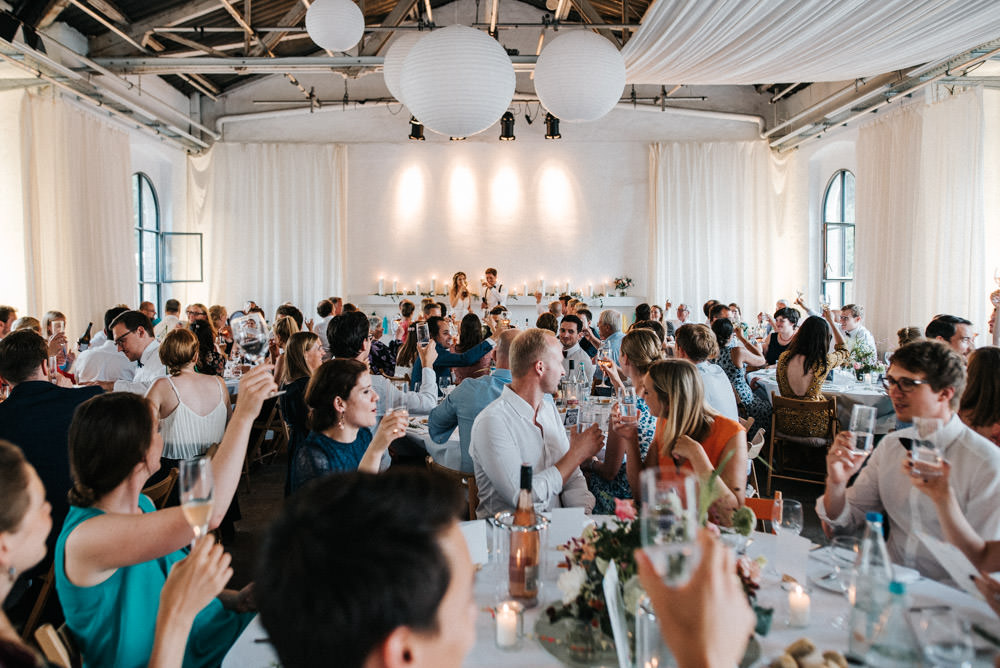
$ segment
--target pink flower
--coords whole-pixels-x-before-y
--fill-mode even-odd
[[[621,499],[615,498],[615,514],[618,519],[624,521],[631,521],[637,519],[637,512],[633,500],[629,499]]]
[[[853,366],[855,370],[860,370],[861,368],[861,363],[859,362],[854,362]]]

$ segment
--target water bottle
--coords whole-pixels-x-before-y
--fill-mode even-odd
[[[866,664],[874,668],[900,668],[920,665],[922,656],[916,636],[907,618],[907,605],[905,584],[893,580],[888,587],[890,598],[888,605],[878,620],[876,631],[870,647],[865,657]]]
[[[851,657],[860,660],[866,656],[874,636],[877,624],[888,602],[888,587],[892,579],[892,569],[882,531],[882,517],[880,513],[871,512],[866,514],[866,527],[852,575],[848,591],[848,597],[852,605],[849,626],[848,653]]]

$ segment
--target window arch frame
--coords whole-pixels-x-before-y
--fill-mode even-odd
[[[134,228],[136,240],[137,281],[139,293],[139,301],[152,301],[158,313],[162,306],[162,252],[163,234],[161,228],[161,212],[158,194],[151,178],[144,172],[138,171],[132,174],[134,205]],[[144,251],[144,242],[152,236],[153,247],[151,255],[154,265],[151,281],[146,273],[146,263],[150,259]],[[143,195],[147,188],[151,196],[154,214],[153,226],[149,226],[146,217]]]
[[[820,277],[820,292],[822,300],[829,300],[831,307],[839,307],[854,301],[854,294],[856,238],[856,176],[850,169],[840,168],[835,171],[828,180],[824,189],[821,203],[822,247],[822,269]],[[827,215],[829,201],[835,186],[839,186],[839,209],[836,216],[837,220],[831,220]],[[844,270],[838,274],[833,272],[833,266],[831,262],[831,252],[839,254],[838,265]],[[839,236],[839,242],[835,248],[831,248],[831,236]],[[847,189],[848,179],[851,183],[851,188]]]

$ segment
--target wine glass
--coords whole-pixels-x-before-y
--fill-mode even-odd
[[[678,473],[674,467],[644,469],[640,475],[641,498],[643,502],[641,513],[641,542],[654,567],[664,582],[672,586],[679,586],[688,581],[700,558],[696,540],[698,524],[698,481],[695,476]]]
[[[259,313],[254,312],[232,320],[230,324],[233,332],[234,341],[243,351],[245,355],[253,364],[257,364],[266,355],[270,333],[266,323]]]
[[[610,383],[608,383],[608,371],[613,363],[611,344],[606,341],[602,343],[598,352],[597,361],[603,372],[602,377],[602,381],[599,387],[611,387]]]
[[[192,542],[192,548],[196,541],[207,533],[209,521],[212,513],[214,494],[214,481],[211,460],[205,456],[180,461],[178,481],[182,511],[188,523],[192,528],[195,536]]]
[[[777,533],[789,533],[795,535],[800,535],[804,524],[802,504],[799,501],[791,499],[782,499],[780,509],[779,507],[780,516],[778,521],[774,523],[774,528]]]
[[[969,666],[975,656],[975,652],[968,621],[959,617],[953,610],[945,607],[928,607],[917,612],[916,631],[923,647],[923,652],[931,666]]]
[[[872,447],[877,413],[876,407],[868,406],[861,404],[857,404],[852,407],[849,430],[854,439],[854,454],[864,454],[871,451]]]
[[[851,596],[851,583],[855,565],[860,551],[860,541],[857,537],[849,536],[840,536],[833,538],[827,553],[829,563],[834,569],[831,573],[820,576],[821,580],[838,589],[850,600]],[[831,620],[831,625],[835,628],[842,629],[847,628],[848,621],[845,614],[841,614]]]

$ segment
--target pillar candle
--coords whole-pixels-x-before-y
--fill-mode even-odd
[[[565,283],[565,294],[571,294],[570,286],[571,286],[570,282],[568,279]]]
[[[512,648],[517,646],[519,638],[518,627],[518,611],[517,604],[513,602],[504,602],[496,609],[496,643],[499,648],[504,649]]]
[[[593,288],[593,284],[589,282],[588,287],[587,297],[592,298],[594,295]]]
[[[529,295],[528,294],[527,281],[523,282],[522,290],[522,294],[525,296]]]
[[[420,282],[417,282],[415,291],[417,295],[420,295],[421,293],[421,286]]]
[[[810,598],[800,585],[796,584],[789,593],[789,625],[795,627],[804,627],[809,625],[810,615]]]
[[[378,287],[377,294],[379,295],[383,295],[384,293],[384,277],[380,277],[378,281]]]
[[[544,297],[546,293],[546,286],[545,281],[544,279],[540,279],[540,291],[543,296]]]
[[[398,280],[394,279],[392,283],[392,293],[395,294],[398,292]]]

